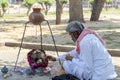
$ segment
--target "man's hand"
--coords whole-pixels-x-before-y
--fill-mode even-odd
[[[52,56],[47,56],[47,59],[51,61],[56,61],[56,58]]]
[[[68,60],[72,61],[73,57],[71,56],[69,55],[71,54],[66,54],[66,60]]]

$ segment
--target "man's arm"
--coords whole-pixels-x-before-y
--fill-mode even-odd
[[[66,53],[64,54],[56,57],[50,56],[48,54],[47,58],[51,61],[55,61],[62,60],[66,60],[66,54],[70,54],[68,53]]]
[[[73,58],[70,53],[66,53],[57,57],[49,56],[46,57],[51,61],[64,60],[68,60],[72,61],[72,57]],[[73,55],[73,54],[72,53],[72,55]]]
[[[48,60],[52,61],[56,61],[56,58],[52,56],[48,55],[47,58]]]
[[[71,61],[73,57],[76,58],[78,57],[78,54],[76,53],[76,49],[73,50],[69,52],[67,52],[62,55],[55,57],[51,56],[47,56],[49,60],[53,61],[62,60],[70,60]]]
[[[78,58],[79,55],[76,53],[76,48],[74,49],[73,50],[69,52],[70,56],[75,57],[73,58]]]

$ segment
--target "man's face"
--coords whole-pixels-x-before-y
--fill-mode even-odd
[[[74,42],[76,42],[76,41],[79,36],[78,32],[70,32],[69,34]]]

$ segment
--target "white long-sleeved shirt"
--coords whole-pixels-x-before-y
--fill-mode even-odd
[[[117,76],[115,72],[114,65],[112,64],[112,60],[110,55],[104,46],[97,37],[93,34],[89,34],[87,35],[83,38],[79,44],[80,48],[80,54],[78,54],[76,53],[76,49],[73,50],[69,52],[70,54],[74,59],[72,60],[73,64],[75,62],[75,64],[69,66],[72,70],[73,68],[73,72],[72,74],[77,76],[78,78],[83,79],[83,78],[87,80],[89,79],[94,80],[103,80],[112,79],[116,77]],[[65,55],[63,55],[58,57],[55,59],[65,60]],[[73,60],[76,60],[76,63],[75,61]]]

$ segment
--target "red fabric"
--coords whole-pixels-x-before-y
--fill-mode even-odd
[[[93,31],[92,31],[88,29],[84,29],[78,38],[76,42],[76,48],[77,46],[76,50],[77,54],[80,54],[80,48],[79,44],[84,37],[85,36],[88,34],[94,34],[97,38],[98,36],[98,38],[104,46],[105,44],[105,43],[103,39]]]
[[[49,66],[48,65],[48,60],[49,59],[45,58],[45,62],[43,63],[34,63],[31,58],[30,55],[33,54],[33,53],[35,50],[36,49],[32,49],[27,55],[27,57],[29,64],[32,68],[45,67]]]

